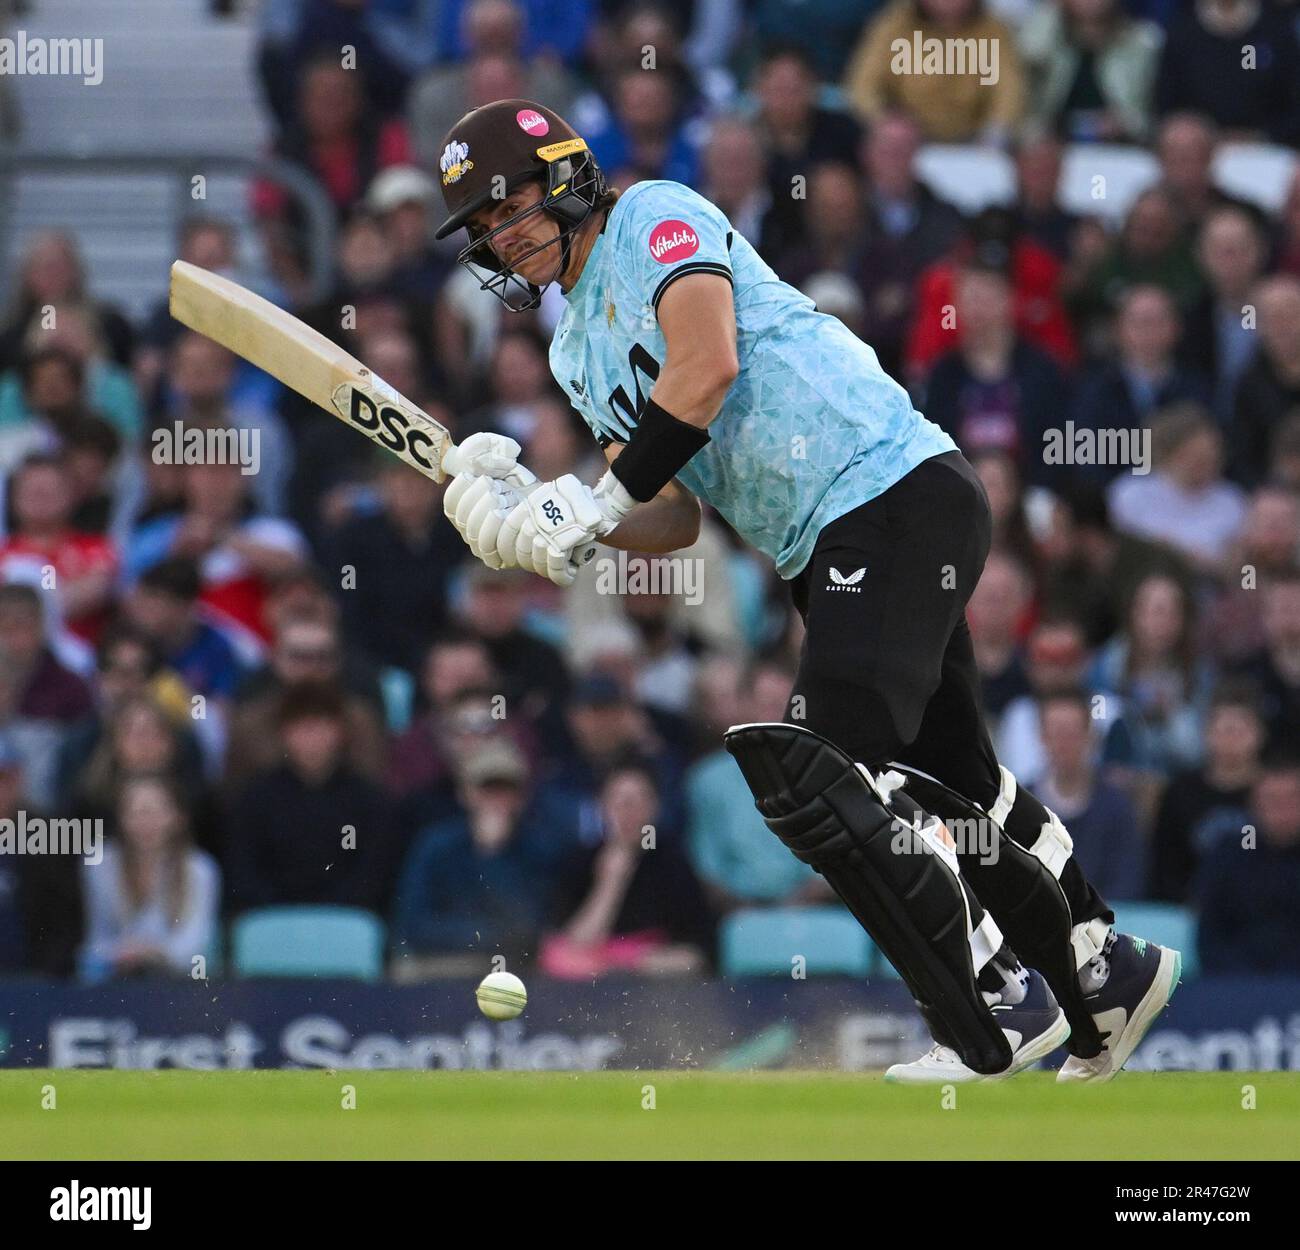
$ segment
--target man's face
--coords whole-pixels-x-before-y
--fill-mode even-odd
[[[1166,360],[1171,354],[1177,337],[1178,325],[1168,297],[1154,290],[1145,290],[1133,294],[1122,308],[1118,323],[1118,336],[1121,352],[1127,357],[1145,363]]]
[[[426,692],[433,706],[439,708],[446,707],[462,691],[475,688],[489,688],[493,680],[492,667],[485,649],[477,643],[457,643],[437,647],[429,654],[425,671]]]
[[[1252,760],[1260,750],[1263,740],[1263,731],[1259,718],[1247,707],[1224,703],[1213,710],[1208,720],[1206,732],[1206,749],[1211,759],[1226,762],[1238,762]]]
[[[20,527],[43,527],[64,525],[67,521],[72,507],[72,499],[66,474],[59,467],[43,466],[29,468],[22,473],[14,493],[14,505]]]
[[[34,659],[42,646],[42,624],[39,609],[26,604],[14,603],[0,607],[0,658],[26,664]]]
[[[1087,709],[1072,702],[1059,700],[1046,703],[1041,716],[1041,735],[1044,747],[1053,768],[1061,771],[1074,772],[1085,765],[1088,753],[1090,724]]]
[[[1288,648],[1300,646],[1300,581],[1285,581],[1265,588],[1263,607],[1263,625],[1265,634],[1271,645]]]
[[[80,392],[75,375],[65,362],[55,359],[46,359],[33,370],[27,389],[27,405],[34,412],[47,415],[73,411],[80,401]]]
[[[234,368],[234,357],[222,347],[203,336],[196,334],[187,334],[178,342],[171,372],[171,381],[176,390],[192,404],[209,404],[218,402],[225,397],[233,380]]]
[[[556,278],[561,256],[558,223],[544,212],[536,211],[516,222],[491,241],[490,247],[499,259],[513,268],[526,281],[541,286]],[[533,181],[521,186],[504,199],[480,210],[470,218],[470,223],[485,230],[492,229],[541,201],[543,193],[540,183]],[[540,246],[541,250],[525,259],[519,259]]]
[[[1290,846],[1300,841],[1300,770],[1288,769],[1265,773],[1256,784],[1252,795],[1254,811],[1265,839],[1273,845]]]
[[[329,771],[339,759],[343,744],[344,730],[342,722],[327,716],[307,716],[292,721],[285,725],[282,732],[285,749],[294,768],[307,775],[320,775]]]
[[[186,600],[160,590],[140,586],[128,600],[128,614],[133,623],[152,638],[168,644],[181,638],[188,627],[191,617],[191,606]]]
[[[324,623],[303,622],[285,626],[277,642],[274,653],[274,667],[279,678],[287,684],[309,681],[329,680],[337,674],[340,660],[338,640],[334,630]]]

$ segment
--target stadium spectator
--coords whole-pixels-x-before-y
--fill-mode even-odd
[[[843,83],[847,99],[863,121],[870,124],[887,108],[900,107],[916,116],[928,141],[948,143],[1005,143],[1020,123],[1026,106],[1024,70],[1013,33],[1002,21],[988,13],[982,0],[895,0],[867,25],[850,59]],[[946,58],[941,71],[931,67],[923,54],[912,50],[934,40],[939,48],[960,48],[978,62],[970,65],[966,56],[951,65]],[[986,60],[979,59],[979,49],[986,50]],[[914,56],[920,56],[921,64],[911,64]]]
[[[803,212],[804,230],[800,240],[774,258],[774,267],[783,280],[804,290],[808,279],[828,271],[855,276],[862,263],[864,189],[856,166],[839,163],[823,162],[810,169],[807,181],[807,202]]]
[[[864,25],[884,6],[887,0],[759,0],[753,15],[754,35],[760,46],[769,47],[794,45],[806,54],[822,82],[837,82],[842,78]]]
[[[146,571],[124,601],[127,618],[157,647],[165,663],[195,692],[211,700],[231,699],[242,678],[243,667],[226,635],[202,616],[198,603],[200,580],[197,566],[191,558],[180,556],[166,558]]]
[[[542,809],[530,804],[529,770],[521,752],[502,739],[466,758],[456,775],[457,811],[418,832],[403,863],[393,911],[393,947],[397,956],[473,955],[477,965],[486,953],[502,953],[513,963],[534,957],[562,830],[555,829]]]
[[[437,198],[437,183],[421,169],[414,166],[393,166],[378,173],[366,192],[365,207],[379,222],[387,235],[394,258],[394,277],[399,289],[427,307],[451,274],[452,262],[445,249],[439,250],[432,245],[431,214]]]
[[[34,564],[52,571],[51,598],[46,610],[56,609],[62,626],[92,645],[98,638],[109,618],[118,558],[112,543],[102,536],[80,530],[72,525],[76,503],[73,482],[65,459],[37,455],[24,460],[7,483],[15,523],[6,538],[0,542],[0,580],[11,580],[9,570],[14,563]]]
[[[1158,130],[1155,151],[1160,167],[1160,187],[1170,195],[1183,221],[1191,228],[1198,228],[1209,211],[1222,206],[1240,203],[1221,189],[1215,182],[1214,165],[1220,142],[1219,131],[1207,116],[1194,112],[1174,112],[1162,118]]]
[[[862,130],[850,115],[820,106],[816,73],[806,56],[788,44],[768,50],[756,68],[748,87],[756,105],[755,121],[767,159],[767,176],[772,202],[768,220],[769,234],[762,239],[768,257],[773,259],[802,238],[805,230],[803,208],[808,172],[816,165],[827,161],[856,165]]]
[[[108,423],[94,416],[87,415],[74,419],[63,434],[64,463],[68,471],[73,498],[72,525],[76,530],[106,537],[111,523],[115,486],[122,463],[120,455],[122,445],[119,435]]]
[[[1053,253],[1059,260],[1066,261],[1071,257],[1072,241],[1079,224],[1077,217],[1060,206],[1058,198],[1064,148],[1060,141],[1050,134],[1031,134],[1021,139],[1015,152],[1017,188],[1015,209],[1021,231]]]
[[[964,224],[960,213],[916,177],[915,159],[923,137],[915,120],[900,110],[888,110],[874,122],[859,147],[869,189],[864,225],[866,233],[861,267],[854,276],[866,299],[861,336],[875,348],[883,367],[894,376],[899,376],[903,346],[914,308],[917,281],[925,269],[948,253],[963,234]]]
[[[1270,746],[1293,744],[1300,740],[1300,573],[1293,569],[1276,574],[1262,583],[1259,593],[1262,598],[1263,645],[1243,661],[1237,672],[1257,683],[1261,693],[1260,708],[1267,728]]]
[[[553,645],[529,631],[525,619],[533,579],[522,571],[511,570],[491,571],[474,561],[466,574],[467,588],[462,602],[457,605],[454,616],[459,624],[485,644],[495,668],[503,680],[503,691],[508,697],[511,716],[520,714],[542,727],[543,737],[552,744],[552,750],[561,751],[565,738],[562,711],[570,680],[561,654]]]
[[[1211,399],[1209,383],[1201,373],[1180,363],[1175,352],[1181,323],[1174,300],[1160,286],[1143,284],[1131,288],[1119,299],[1113,358],[1081,371],[1071,413],[1076,429],[1101,434],[1110,431],[1130,434],[1128,445],[1098,439],[1093,463],[1077,463],[1071,466],[1071,477],[1108,481],[1127,469],[1138,465],[1144,442],[1139,433],[1151,425],[1157,411],[1185,401],[1208,405]],[[1117,449],[1108,455],[1104,451],[1109,445]]]
[[[982,703],[994,727],[1010,702],[1030,692],[1022,643],[1025,621],[1032,599],[1032,583],[1028,570],[1009,553],[994,551],[989,556],[966,610],[977,667],[980,674]]]
[[[294,449],[287,425],[270,404],[236,396],[237,357],[210,339],[195,332],[186,332],[173,343],[167,380],[171,395],[163,415],[173,421],[210,426],[228,426],[240,431],[240,448],[247,443],[253,454],[250,491],[260,513],[277,517],[285,513],[287,485],[294,469]]]
[[[53,347],[70,354],[80,365],[84,381],[83,400],[87,410],[102,416],[112,424],[125,441],[133,443],[139,438],[143,424],[140,399],[133,380],[127,369],[105,355],[105,341],[97,313],[88,303],[67,302],[45,306],[40,316],[34,319],[19,343],[20,361]],[[34,420],[39,415],[28,409],[24,392],[24,371],[21,366],[0,375],[0,434],[7,435],[23,423]]]
[[[1262,487],[1251,496],[1244,521],[1207,615],[1204,645],[1218,663],[1235,664],[1264,645],[1259,588],[1272,577],[1290,572],[1300,555],[1300,501],[1294,489],[1280,485]]]
[[[575,685],[567,703],[567,725],[574,747],[555,769],[554,781],[577,794],[594,795],[612,767],[622,758],[635,754],[655,769],[661,814],[666,824],[676,830],[684,827],[682,796],[683,761],[679,744],[665,742],[644,710],[613,677],[599,673],[583,676]]]
[[[0,584],[0,724],[23,759],[28,794],[39,807],[53,806],[57,756],[76,723],[93,709],[92,693],[83,678],[60,662],[46,639],[43,594],[28,584]]]
[[[552,976],[583,979],[612,971],[630,971],[645,975],[681,974],[704,971],[713,949],[713,919],[701,886],[663,817],[655,769],[644,763],[624,761],[606,775],[600,790],[601,834],[598,845],[577,849],[560,868],[550,911],[553,930],[542,946],[539,965]]]
[[[1114,700],[1096,699],[1095,692],[1086,682],[1090,658],[1080,623],[1068,617],[1047,615],[1037,622],[1030,633],[1025,648],[1025,668],[1031,691],[1012,699],[1006,706],[994,736],[998,759],[1018,777],[1041,776],[1047,769],[1047,757],[1041,734],[1041,700],[1050,694],[1084,688],[1093,699],[1091,707],[1102,743],[1101,762],[1109,765],[1122,750],[1124,741],[1123,723]]]
[[[1050,0],[1033,8],[1020,31],[1019,45],[1028,81],[1028,120],[1070,142],[1142,143],[1151,131],[1154,87],[1163,33],[1157,25],[1130,16],[1121,0]]]
[[[475,49],[486,45],[517,47],[525,55],[553,63],[571,63],[579,58],[591,34],[598,7],[587,0],[521,0],[507,5],[499,3],[487,4],[479,0],[448,0],[440,5],[437,44],[441,58],[450,61],[462,60]]]
[[[220,869],[211,856],[191,846],[185,792],[170,777],[141,775],[124,779],[117,796],[117,837],[104,847],[101,862],[84,862],[82,876],[86,913],[86,941],[79,961],[83,978],[93,981],[144,975],[192,976],[217,954],[221,880]]]
[[[165,774],[184,786],[193,819],[193,832],[202,848],[220,856],[224,825],[212,794],[205,784],[201,756],[188,708],[163,701],[169,697],[166,687],[146,688],[123,694],[100,707],[93,746],[63,801],[80,817],[113,823],[119,789],[125,777],[144,774]],[[69,743],[68,751],[85,740],[78,738]]]
[[[339,575],[337,598],[348,649],[363,653],[377,667],[391,666],[415,672],[430,637],[441,631],[447,614],[447,576],[459,557],[456,533],[442,518],[442,489],[386,452],[377,461],[381,510],[350,519],[326,539],[326,560]]]
[[[1046,771],[1030,783],[1045,805],[1062,819],[1071,834],[1073,853],[1098,890],[1104,889],[1108,898],[1124,900],[1141,898],[1145,879],[1146,845],[1136,812],[1123,790],[1100,777],[1095,762],[1098,747],[1088,694],[1078,689],[1047,694],[1040,702],[1041,733],[1046,760]]]
[[[238,281],[236,228],[231,221],[219,217],[196,214],[183,219],[177,231],[176,258]],[[186,332],[185,326],[171,317],[168,298],[164,297],[156,302],[143,320],[139,344],[132,363],[133,372],[142,395],[150,401],[166,365],[166,358],[174,342]],[[240,362],[241,373],[246,371]],[[247,372],[255,372],[250,365]]]
[[[1202,749],[1204,719],[1213,685],[1210,665],[1195,651],[1196,627],[1193,607],[1185,588],[1173,578],[1153,573],[1138,583],[1121,632],[1100,650],[1091,669],[1089,685],[1116,705],[1123,718],[1126,749],[1120,762],[1136,776],[1133,794],[1145,820],[1162,781],[1197,762]]]
[[[379,788],[355,771],[348,743],[347,706],[341,693],[331,686],[306,682],[286,688],[277,706],[274,721],[279,762],[252,776],[239,792],[231,808],[226,866],[230,904],[235,911],[276,904],[327,903],[384,911],[400,846],[387,799]]]
[[[406,129],[401,119],[379,117],[365,97],[365,76],[342,65],[337,50],[313,56],[291,80],[295,85],[293,112],[273,145],[272,154],[295,165],[319,182],[341,220],[359,203],[378,169],[412,162]],[[252,209],[264,221],[284,221],[295,227],[300,226],[299,210],[283,187],[267,179],[258,179],[252,191]]]
[[[1058,497],[1052,516],[1052,531],[1041,547],[1044,557],[1044,603],[1049,614],[1064,614],[1083,623],[1087,645],[1095,646],[1109,639],[1118,628],[1138,583],[1151,573],[1161,572],[1190,586],[1192,578],[1184,560],[1170,549],[1114,527],[1104,489],[1096,483],[1070,484]]]
[[[226,763],[226,783],[238,786],[255,773],[271,769],[281,758],[281,745],[275,729],[282,705],[290,692],[305,683],[321,686],[340,701],[345,734],[344,745],[349,768],[369,785],[381,779],[385,765],[386,737],[382,708],[370,696],[370,690],[359,691],[346,682],[342,641],[335,622],[315,617],[283,619],[275,636],[266,665],[248,677],[239,690],[230,713],[229,748]]]
[[[768,218],[773,206],[773,193],[766,174],[767,157],[755,124],[740,115],[727,114],[713,120],[700,154],[700,192],[720,209],[739,233],[750,242],[770,264],[773,258]]]
[[[153,710],[164,710],[174,724],[184,724],[187,717],[203,755],[204,773],[210,777],[219,773],[225,743],[224,721],[211,710],[203,717],[193,716],[192,692],[178,674],[164,663],[156,644],[143,632],[122,621],[111,625],[102,636],[97,651],[97,669],[93,688],[95,707],[93,715],[81,721],[71,732],[60,750],[56,779],[56,791],[61,807],[70,804],[98,748],[109,736],[120,712],[133,699],[147,700]],[[205,850],[211,847],[204,837],[213,830],[200,819],[195,826]],[[145,729],[155,726],[152,719]]]
[[[409,7],[404,11],[389,0],[284,0],[277,4],[268,4],[256,63],[266,101],[282,130],[293,126],[294,89],[302,68],[318,57],[340,58],[340,50],[352,49],[351,71],[360,77],[369,103],[381,114],[393,114],[402,108],[410,74],[432,59],[435,49],[428,21],[420,22]]]
[[[1175,14],[1169,26],[1156,80],[1156,104],[1161,115],[1176,110],[1193,110],[1211,116],[1219,126],[1241,138],[1268,138],[1281,143],[1295,143],[1300,137],[1300,50],[1289,16],[1259,0],[1196,0]]]
[[[1223,439],[1210,413],[1199,405],[1179,404],[1158,413],[1151,428],[1151,452],[1154,469],[1149,473],[1120,472],[1108,487],[1111,513],[1117,528],[1174,547],[1195,568],[1212,575],[1221,573],[1246,516],[1245,496],[1239,487],[1222,479]]]
[[[1121,232],[1097,265],[1083,276],[1081,288],[1070,292],[1069,303],[1073,315],[1087,327],[1093,320],[1103,320],[1119,309],[1126,296],[1138,288],[1150,286],[1162,290],[1171,299],[1179,315],[1189,312],[1202,297],[1203,283],[1186,230],[1172,194],[1157,185],[1139,195],[1126,215]]]
[[[1252,301],[1258,313],[1259,349],[1239,379],[1229,437],[1231,476],[1243,485],[1254,486],[1269,477],[1271,446],[1284,420],[1300,408],[1300,275],[1279,274],[1266,277],[1256,287]]]
[[[1300,912],[1295,903],[1300,894],[1300,762],[1290,756],[1266,761],[1251,788],[1248,826],[1237,831],[1237,837],[1223,837],[1205,859],[1197,878],[1196,896],[1200,913],[1198,944],[1202,971],[1206,974],[1300,974]]]
[[[1013,287],[1005,269],[975,264],[964,267],[956,276],[954,309],[961,336],[958,346],[938,358],[926,379],[919,409],[950,434],[967,458],[989,451],[1001,452],[1015,463],[1023,480],[1043,480],[1047,473],[1043,457],[1045,432],[1058,418],[1064,378],[1052,358],[1016,333]]]
[[[1186,359],[1197,364],[1210,378],[1214,388],[1214,409],[1220,425],[1226,429],[1232,423],[1234,398],[1239,380],[1253,361],[1258,341],[1250,299],[1267,260],[1267,238],[1260,215],[1245,208],[1227,205],[1208,212],[1198,234],[1198,261],[1207,281],[1207,291],[1185,320],[1182,345]]]
[[[1274,232],[1273,251],[1276,257],[1276,269],[1280,272],[1300,276],[1300,166],[1297,166],[1288,186],[1284,202],[1278,214]]]
[[[400,798],[419,790],[434,787],[450,777],[452,769],[446,750],[450,724],[448,719],[461,695],[473,692],[492,691],[499,681],[483,641],[458,631],[443,629],[427,650],[420,671],[423,708],[389,750],[385,779],[388,790]]]
[[[928,267],[918,278],[915,309],[903,363],[909,381],[923,374],[941,354],[957,345],[964,330],[954,312],[957,278],[968,265],[1000,270],[1008,275],[1014,294],[1015,326],[1022,337],[1051,356],[1062,368],[1074,368],[1077,356],[1075,337],[1061,297],[1062,265],[1053,253],[1024,233],[1015,214],[1007,208],[994,207],[983,210],[969,225],[966,232],[947,256]]]
[[[0,371],[15,368],[20,362],[32,325],[45,323],[50,307],[83,306],[96,324],[106,346],[108,358],[123,369],[131,366],[135,334],[127,317],[113,305],[89,300],[87,272],[76,239],[64,230],[49,230],[34,234],[26,244],[14,277],[10,309],[0,329]]]
[[[196,561],[200,572],[202,604],[247,654],[255,654],[270,636],[263,609],[273,579],[300,566],[308,554],[304,537],[289,520],[259,514],[249,493],[248,478],[237,461],[206,460],[185,466],[183,480],[184,508],[138,525],[128,540],[124,563],[127,583],[132,585],[147,570],[168,557],[183,556]],[[210,422],[197,422],[196,428],[222,433],[224,428]]]
[[[530,440],[536,418],[535,407],[538,402],[554,395],[554,381],[549,372],[545,348],[535,335],[526,330],[509,328],[498,339],[492,357],[489,378],[490,397],[487,403],[468,414],[463,421],[464,433],[492,430],[514,438],[522,444]]]
[[[635,179],[666,179],[693,185],[697,178],[699,155],[686,110],[690,97],[683,94],[681,78],[671,65],[649,69],[636,65],[624,69],[616,75],[610,90],[612,108],[606,124],[593,127],[584,136],[600,167],[614,174],[633,170]]]
[[[75,972],[77,951],[82,939],[81,883],[78,862],[74,856],[57,854],[26,855],[0,854],[0,975],[23,973],[45,978],[66,978]],[[48,812],[38,811],[26,792],[22,754],[7,737],[0,733],[0,820],[17,823],[23,817],[47,818],[54,813],[67,814],[57,807]]]
[[[1144,897],[1183,904],[1189,903],[1198,865],[1221,839],[1238,839],[1249,820],[1247,809],[1249,793],[1259,773],[1260,758],[1265,736],[1254,689],[1248,682],[1223,683],[1214,693],[1205,725],[1205,759],[1199,766],[1174,773],[1161,798],[1153,826],[1148,878]]]
[[[696,682],[696,717],[709,752],[692,764],[685,777],[687,848],[693,869],[706,890],[712,908],[719,915],[749,904],[799,905],[828,898],[825,881],[801,861],[787,853],[760,817],[734,758],[718,743],[726,729],[735,724],[783,720],[788,713],[793,674],[782,665],[759,660],[746,671],[730,656],[717,656],[701,665]]]
[[[18,374],[21,390],[22,403],[31,416],[29,421],[0,431],[0,472],[9,472],[30,455],[56,452],[65,445],[68,435],[80,424],[92,419],[83,397],[85,372],[81,359],[72,352],[57,346],[47,346],[27,353],[20,363]]]

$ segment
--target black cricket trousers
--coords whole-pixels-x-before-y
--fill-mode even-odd
[[[992,524],[987,496],[975,471],[958,451],[927,459],[883,493],[825,526],[805,567],[792,581],[792,598],[807,628],[787,721],[819,733],[874,771],[892,760],[920,769],[987,809],[998,796],[1001,775],[983,715],[979,677],[964,610],[989,554]],[[1060,879],[1075,924],[1110,913],[1071,856]],[[1032,847],[1047,816],[1045,807],[1021,786],[1005,831],[1020,844]]]

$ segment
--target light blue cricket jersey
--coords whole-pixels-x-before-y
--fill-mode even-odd
[[[812,300],[779,278],[713,204],[683,184],[654,179],[632,185],[614,206],[567,301],[549,351],[551,372],[602,444],[628,441],[667,353],[655,310],[671,281],[691,272],[725,275],[733,285],[740,371],[709,431],[711,440],[677,476],[682,484],[718,511],[748,543],[773,558],[781,578],[794,578],[809,560],[819,531],[831,521],[881,493],[923,461],[956,447],[947,433],[915,411],[905,390],[882,370],[874,351],[835,318],[816,311]]]

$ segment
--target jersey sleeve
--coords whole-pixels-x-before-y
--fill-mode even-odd
[[[676,279],[697,272],[715,273],[734,283],[730,259],[732,231],[725,215],[707,200],[682,184],[663,181],[637,184],[626,193],[629,199],[619,232],[618,243],[621,266],[656,313],[664,293]]]

